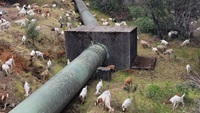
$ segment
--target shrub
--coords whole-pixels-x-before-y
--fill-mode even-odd
[[[137,19],[135,23],[135,24],[139,29],[140,31],[146,33],[150,33],[155,34],[156,32],[156,28],[153,22],[153,20],[148,17],[141,17]]]
[[[146,94],[147,98],[154,99],[156,99],[161,97],[160,94],[161,96],[161,91],[159,86],[157,85],[150,85],[147,90],[147,96]]]
[[[39,36],[39,32],[40,31],[36,30],[37,23],[35,22],[29,22],[26,27],[25,32],[27,38],[31,38],[32,40],[33,47],[35,45],[34,42],[34,40],[38,38]]]
[[[138,18],[144,16],[146,11],[145,10],[143,7],[139,6],[131,6],[129,7],[128,7],[131,17]]]

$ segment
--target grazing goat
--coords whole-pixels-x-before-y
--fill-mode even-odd
[[[140,43],[141,43],[143,48],[147,48],[151,47],[149,43],[143,40],[141,40]]]
[[[169,44],[166,40],[161,40],[161,44],[162,44],[166,46]]]
[[[14,65],[15,65],[13,55],[12,58],[11,58],[4,63],[11,67],[11,70]]]
[[[189,75],[191,71],[191,67],[188,63],[186,66],[187,75]]]
[[[40,75],[42,80],[42,82],[43,84],[45,80],[49,78],[49,71],[47,67],[46,68]]]
[[[84,104],[87,93],[87,86],[85,86],[82,90],[79,96],[81,103],[82,104]]]
[[[169,55],[170,57],[171,53],[172,55],[173,49],[167,49],[163,54],[165,55]]]
[[[7,105],[7,101],[9,97],[9,94],[5,92],[1,92],[0,95],[0,99],[1,97],[0,103],[4,105],[4,109],[3,109],[5,112]]]
[[[179,105],[179,103],[182,103],[183,104],[182,109],[184,107],[184,103],[183,99],[185,95],[185,93],[182,95],[176,95],[172,97],[169,101],[165,101],[165,104],[172,104],[173,106],[173,110],[177,108]]]
[[[164,53],[166,50],[166,46],[164,45],[157,45],[157,48],[159,52]]]
[[[103,85],[101,78],[96,87],[96,92],[93,94],[96,95],[101,94],[100,91]]]
[[[10,68],[7,64],[3,64],[2,67],[2,69],[7,73],[5,74],[10,75]]]
[[[127,77],[129,78],[126,78],[122,87],[125,91],[126,85],[132,86],[132,77]]]
[[[105,107],[109,109],[109,113],[112,112],[114,112],[114,110],[111,106],[111,95],[107,95],[105,99],[105,103],[104,101],[105,105]]]
[[[186,39],[185,41],[182,41],[184,42],[180,45],[183,46],[189,45],[190,41],[190,39]]]
[[[116,69],[115,65],[109,65],[105,67],[109,68],[111,71],[115,72],[116,70]]]
[[[131,106],[132,102],[132,98],[128,98],[123,102],[122,107],[122,111],[124,112]]]
[[[39,56],[43,58],[44,60],[43,53],[39,51],[35,51],[36,56],[39,57]]]
[[[177,38],[178,36],[178,32],[176,31],[171,31],[168,33],[168,37],[171,38]]]
[[[25,82],[24,86],[25,94],[24,96],[27,96],[25,97],[29,96],[29,92],[30,88],[29,84],[26,80]]]
[[[110,91],[108,90],[105,91],[99,96],[95,102],[95,106],[96,106],[101,103],[105,102],[106,97],[109,95],[110,95]]]
[[[159,55],[159,52],[157,48],[156,47],[152,47],[152,52],[153,52]]]

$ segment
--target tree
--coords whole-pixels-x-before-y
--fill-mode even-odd
[[[26,27],[25,32],[27,38],[31,38],[32,39],[32,43],[34,47],[35,46],[34,42],[36,38],[37,39],[39,36],[39,31],[35,28],[37,27],[37,23],[35,22],[29,22]]]

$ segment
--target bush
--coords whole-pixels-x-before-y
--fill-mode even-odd
[[[36,30],[37,23],[35,22],[31,23],[33,22],[29,22],[26,27],[25,32],[27,38],[31,38],[32,39],[32,43],[34,46],[34,40],[38,38],[39,36],[39,32],[40,31]]]
[[[156,99],[161,97],[161,91],[159,86],[157,85],[150,85],[147,90],[147,96],[146,94],[147,98],[153,99]]]
[[[156,28],[153,22],[153,20],[148,17],[140,17],[142,18],[138,18],[135,23],[135,24],[139,29],[140,31],[146,33],[150,33],[155,34],[156,32]]]
[[[144,16],[146,11],[145,10],[143,7],[139,6],[130,6],[132,7],[128,7],[131,17],[136,18],[138,18]]]

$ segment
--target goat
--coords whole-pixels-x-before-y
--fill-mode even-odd
[[[168,37],[171,38],[177,38],[178,36],[178,32],[176,31],[172,31],[168,32]]]
[[[4,63],[11,67],[11,70],[14,65],[15,65],[13,55],[12,58],[11,58]]]
[[[166,46],[169,44],[166,40],[161,40],[161,44],[162,44]]]
[[[105,102],[106,97],[109,95],[110,95],[110,91],[108,90],[105,91],[99,96],[95,102],[95,106],[96,106],[101,103]]]
[[[105,67],[109,68],[111,71],[115,72],[116,70],[116,69],[115,65],[109,65]]]
[[[165,104],[173,104],[173,109],[172,107],[173,110],[177,108],[179,105],[179,103],[182,103],[183,104],[182,109],[184,107],[184,103],[183,99],[185,95],[185,93],[182,95],[176,95],[172,97],[169,101],[165,101]]]
[[[141,43],[143,48],[147,48],[151,47],[149,43],[143,40],[141,40],[140,43]]]
[[[71,63],[69,58],[68,60],[67,58],[67,65],[69,65]]]
[[[1,30],[8,29],[9,29],[11,25],[9,21],[6,21],[0,24],[0,28]]]
[[[0,95],[0,99],[1,97],[0,103],[4,105],[4,109],[3,109],[5,112],[7,105],[7,101],[9,97],[9,94],[5,92],[1,92]]]
[[[191,71],[191,67],[188,63],[186,66],[187,75],[189,75]]]
[[[82,105],[84,103],[87,93],[87,86],[85,86],[82,90],[79,96],[81,103]]]
[[[182,41],[184,42],[180,45],[183,46],[189,45],[190,41],[190,39],[186,39],[185,41]]]
[[[124,112],[131,106],[132,102],[132,98],[128,98],[123,102],[122,107],[122,111]]]
[[[109,109],[109,113],[112,112],[114,112],[114,110],[111,106],[111,95],[107,95],[105,99],[105,103],[104,101],[105,105],[105,107]]]
[[[125,91],[126,85],[132,86],[132,77],[127,77],[129,78],[126,78],[122,87]]]
[[[169,55],[170,57],[171,53],[172,55],[173,49],[167,49],[163,54],[165,55]]]
[[[101,78],[96,87],[96,93],[95,91],[94,95],[102,94],[100,92],[101,87],[102,89],[103,84]]]
[[[51,68],[50,67],[52,63],[50,59],[49,59],[47,63],[47,68]]]
[[[2,69],[7,73],[5,74],[10,75],[10,68],[7,64],[3,64],[2,67]]]
[[[29,96],[29,93],[30,87],[27,81],[26,80],[24,85],[25,95],[23,96],[27,96],[25,97]]]
[[[164,45],[157,45],[157,48],[159,52],[164,53],[166,50],[166,46]]]
[[[45,80],[49,78],[49,71],[47,67],[46,68],[40,75],[42,80],[42,82],[43,84]]]
[[[159,52],[157,48],[156,47],[152,47],[152,52],[153,52],[159,55]]]
[[[43,58],[44,60],[43,53],[39,51],[35,51],[36,56],[39,57],[39,56]]]
[[[22,44],[25,45],[26,37],[24,34],[22,37]]]

